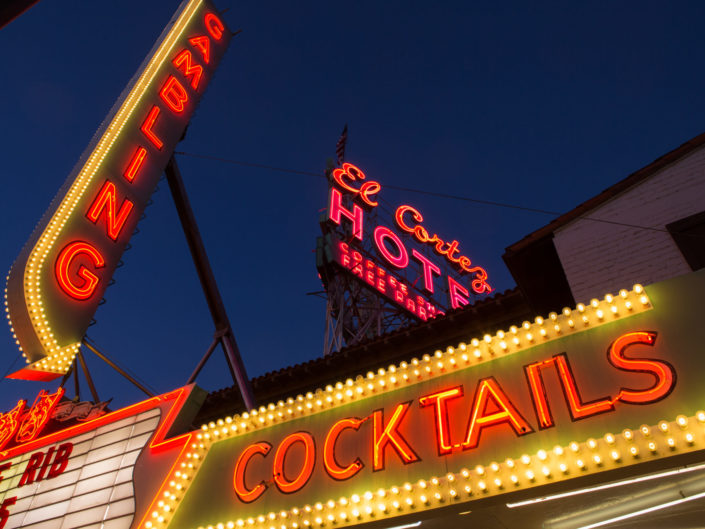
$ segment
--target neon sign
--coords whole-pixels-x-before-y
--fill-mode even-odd
[[[191,0],[184,3],[114,107],[15,262],[8,277],[6,301],[13,334],[29,365],[9,377],[41,380],[50,380],[66,372],[72,361],[82,338],[155,186],[227,47],[231,35],[209,0]]]
[[[175,512],[164,516],[170,527],[226,525],[263,528],[272,526],[303,527],[349,526],[550,484],[617,468],[636,475],[642,462],[656,463],[672,455],[694,454],[705,448],[705,414],[701,380],[705,360],[690,353],[694,344],[705,340],[705,330],[698,324],[696,308],[704,294],[702,275],[692,274],[689,281],[680,279],[649,287],[649,295],[640,287],[556,313],[429,354],[232,417],[226,417],[203,426],[190,460],[199,473],[178,492],[183,498]],[[214,483],[229,487],[223,494],[214,494]]]
[[[380,258],[394,270],[406,271],[412,263],[421,270],[423,294],[410,291],[409,285],[368,257],[364,259],[357,246],[365,237],[364,224],[366,211],[378,206],[376,196],[382,188],[378,182],[367,180],[364,172],[351,163],[344,163],[341,168],[333,169],[332,176],[335,186],[331,187],[328,208],[328,220],[338,226],[348,226],[351,231],[351,240],[333,240],[332,260],[372,286],[392,301],[422,320],[444,313],[442,308],[429,298],[435,293],[436,280],[442,277],[441,267],[433,260],[414,248],[410,251],[400,236],[387,226],[377,225],[371,232],[375,250]],[[470,258],[460,254],[459,243],[456,239],[448,243],[437,234],[432,234],[421,224],[423,217],[418,210],[408,205],[401,205],[395,211],[395,220],[400,233],[409,234],[419,243],[431,246],[436,254],[445,258],[462,276],[449,275],[445,278],[448,295],[448,306],[455,309],[468,304],[471,291],[477,295],[493,291],[487,280],[487,273],[484,268],[473,264]],[[471,278],[469,288],[463,285],[463,274],[469,274]],[[351,206],[344,206],[345,195],[352,198]],[[403,288],[397,289],[391,284],[391,293],[388,283],[399,283]]]
[[[192,432],[168,439],[168,434],[184,404],[195,395],[192,386],[158,396],[113,412],[89,419],[50,433],[37,428],[51,412],[52,418],[72,412],[54,402],[62,391],[49,395],[42,391],[27,415],[32,420],[22,422],[34,437],[0,452],[0,529],[50,525],[72,527],[95,524],[105,524],[118,529],[153,529],[159,521],[157,516],[151,516],[151,511],[158,502],[163,504],[163,491],[167,482],[183,475],[174,462],[183,454],[192,438]]]

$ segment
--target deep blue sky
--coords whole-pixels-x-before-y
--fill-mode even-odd
[[[557,211],[567,210],[705,130],[705,40],[702,34],[705,6],[702,2],[505,3],[499,7],[477,2],[242,2],[216,1],[232,30],[241,28],[203,99],[180,150],[306,171],[322,171],[345,122],[349,124],[348,158],[379,182]],[[3,190],[0,206],[0,268],[8,269],[35,225],[107,113],[178,5],[176,1],[115,0],[94,2],[44,0],[0,31],[2,55],[0,101]],[[251,377],[320,355],[324,324],[324,302],[305,293],[321,289],[313,259],[319,211],[327,203],[324,180],[181,156],[178,160],[245,362]],[[166,184],[162,182],[116,277],[89,335],[110,355],[161,392],[182,385],[212,339],[212,325]],[[461,249],[489,271],[491,282],[502,291],[514,284],[501,259],[504,248],[550,220],[549,216],[386,190],[381,195],[392,204],[414,203],[437,232],[461,241]],[[88,358],[102,397],[125,405],[141,395],[93,357]],[[0,410],[9,409],[19,397],[33,399],[41,385],[9,380],[0,382]],[[231,384],[220,354],[198,380],[209,391]],[[0,373],[9,368],[18,353],[8,330],[0,332]]]

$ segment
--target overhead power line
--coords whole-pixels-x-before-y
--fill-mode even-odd
[[[407,187],[385,184],[385,188],[441,198],[462,201],[482,205],[522,211],[558,217],[565,213],[560,212],[501,202],[474,198]],[[285,168],[264,164],[241,161],[222,157],[192,153],[183,151],[175,151],[175,154],[197,158],[204,159],[242,166],[270,170],[277,172],[325,178],[323,173]],[[601,223],[631,228],[666,233],[670,233],[667,229],[639,225],[585,216],[574,219]]]

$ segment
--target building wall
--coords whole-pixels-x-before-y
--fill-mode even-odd
[[[583,302],[640,283],[645,285],[689,272],[690,268],[664,225],[705,210],[705,148],[701,148],[684,157],[590,212],[587,217],[656,229],[642,229],[581,219],[570,223],[555,232],[554,243],[576,302]]]

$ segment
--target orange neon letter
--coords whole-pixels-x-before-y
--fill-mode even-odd
[[[202,66],[196,63],[192,64],[192,54],[188,49],[184,49],[174,58],[173,63],[184,75],[188,79],[190,79],[190,83],[193,89],[196,90],[203,74],[203,70]]]
[[[259,442],[251,445],[246,448],[239,457],[235,466],[233,481],[234,490],[241,501],[245,503],[249,503],[254,501],[260,497],[265,491],[267,486],[264,480],[259,482],[256,486],[251,489],[247,487],[245,480],[245,475],[248,463],[253,456],[257,454],[264,456],[268,454],[272,447],[268,442]]]
[[[274,465],[274,480],[277,487],[282,493],[292,493],[301,489],[307,482],[311,476],[314,468],[315,458],[315,443],[313,438],[310,433],[302,431],[291,434],[282,440],[275,454]],[[298,475],[292,480],[288,479],[285,475],[284,469],[286,456],[291,446],[296,443],[302,443],[304,447],[304,462]]]
[[[423,220],[421,213],[411,206],[407,205],[403,205],[398,207],[395,213],[395,219],[398,226],[404,231],[408,233],[414,233],[416,227],[411,227],[406,224],[403,217],[407,211],[411,212],[413,219],[417,222],[422,222]]]
[[[177,79],[171,74],[160,91],[160,96],[162,99],[173,112],[180,113],[185,109],[185,104],[188,100],[188,95],[185,89]]]
[[[59,285],[64,292],[75,299],[82,300],[86,300],[92,296],[99,282],[99,278],[84,266],[80,264],[76,275],[82,280],[82,284],[77,285],[73,281],[70,274],[70,269],[75,260],[81,256],[85,256],[89,258],[96,270],[105,266],[105,261],[102,255],[95,247],[88,243],[81,241],[75,241],[70,243],[62,250],[57,259],[55,272]]]
[[[117,193],[115,185],[107,179],[86,215],[90,221],[96,224],[103,211],[105,211],[107,230],[108,235],[112,240],[117,240],[134,205],[130,200],[124,199],[120,208],[119,212],[117,212]]]
[[[360,169],[354,165],[346,162],[342,164],[342,168],[335,168],[332,173],[333,178],[338,185],[345,190],[357,195],[367,204],[373,207],[379,204],[369,196],[379,192],[381,188],[380,184],[374,181],[366,182],[358,189],[348,184],[345,179],[347,178],[350,182],[356,181],[357,179],[362,180],[366,178],[364,173]]]
[[[658,401],[666,397],[672,391],[676,381],[676,372],[672,365],[662,360],[631,358],[626,357],[626,348],[638,344],[653,346],[657,336],[656,332],[641,331],[628,333],[621,336],[611,344],[608,353],[608,358],[611,364],[617,368],[625,371],[647,373],[655,377],[655,385],[643,390],[637,390],[621,388],[616,400],[632,404],[645,404]]]
[[[577,420],[585,418],[594,415],[607,412],[614,410],[614,400],[609,397],[595,400],[587,403],[583,403],[570,365],[565,352],[554,356],[555,362],[568,404],[572,419]]]
[[[206,14],[204,19],[205,25],[210,35],[216,40],[220,40],[222,37],[224,26],[220,19],[216,15],[212,13]]]
[[[385,427],[384,420],[384,413],[382,409],[373,412],[373,470],[377,471],[385,469],[385,448],[389,443],[397,453],[404,464],[408,464],[420,460],[419,456],[415,453],[411,447],[398,430],[404,417],[410,406],[411,400],[398,405],[389,421]]]
[[[433,406],[436,431],[436,437],[437,447],[439,455],[445,455],[451,453],[453,448],[450,433],[450,424],[447,406],[447,401],[458,398],[463,397],[463,386],[458,386],[446,390],[423,396],[419,400],[421,407]]]
[[[206,36],[190,37],[189,41],[194,47],[200,51],[204,59],[204,61],[207,65],[209,62],[210,46],[210,39]]]
[[[141,126],[140,129],[143,133],[157,149],[161,150],[163,143],[160,138],[156,136],[152,129],[160,112],[160,108],[158,106],[154,105],[150,110],[147,116]]]
[[[324,465],[327,472],[331,477],[337,480],[345,480],[352,477],[364,467],[362,461],[358,458],[347,466],[343,468],[337,461],[335,454],[335,450],[336,442],[341,433],[346,429],[358,430],[364,421],[357,418],[345,418],[335,423],[331,428],[326,436],[324,444]]]
[[[551,359],[545,361],[537,362],[524,366],[525,374],[527,378],[531,394],[533,404],[539,424],[539,429],[545,429],[554,426],[554,423],[548,400],[541,370],[555,363],[555,359]]]
[[[464,450],[473,449],[478,446],[483,429],[506,423],[510,425],[517,436],[521,436],[532,432],[533,430],[529,424],[521,415],[494,377],[479,380],[477,387],[473,404],[472,412],[470,417],[466,439],[463,445]],[[487,413],[490,402],[496,411]]]
[[[144,162],[147,151],[143,146],[139,146],[134,153],[126,170],[124,176],[129,182],[133,182],[137,174],[141,168]]]

